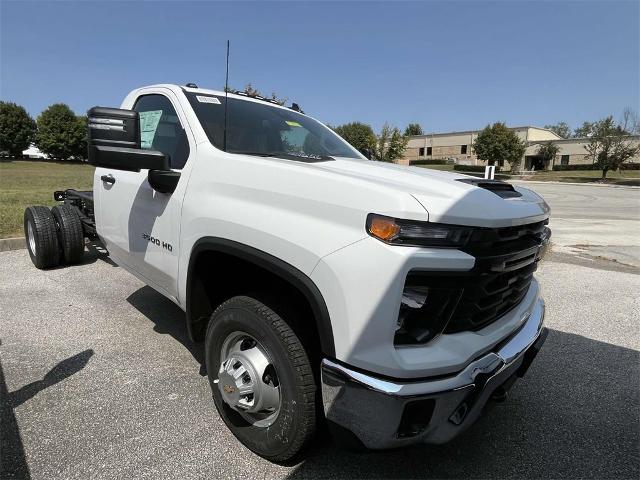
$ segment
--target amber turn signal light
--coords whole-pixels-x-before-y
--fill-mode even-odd
[[[368,228],[371,235],[383,241],[390,241],[400,233],[400,226],[395,223],[394,219],[387,217],[377,216],[370,217]]]

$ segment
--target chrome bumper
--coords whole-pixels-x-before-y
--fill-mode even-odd
[[[543,326],[545,308],[543,300],[539,299],[522,327],[495,350],[472,362],[462,371],[454,376],[415,381],[382,379],[356,371],[327,359],[322,361],[322,391],[325,414],[331,426],[339,425],[341,431],[348,430],[367,447],[373,449],[391,448],[414,443],[444,443],[452,439],[471,425],[479,416],[491,396],[508,389],[517,377],[523,376],[545,339],[547,331]]]

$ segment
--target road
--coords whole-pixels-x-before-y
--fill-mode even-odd
[[[328,439],[317,442],[303,462],[285,467],[266,462],[241,446],[218,418],[202,368],[203,350],[187,341],[182,311],[92,249],[83,265],[41,272],[32,266],[25,250],[0,253],[0,373],[0,397],[2,401],[2,478],[298,478],[636,478],[640,477],[639,432],[640,392],[639,269],[611,261],[556,250],[537,272],[545,291],[550,332],[547,342],[524,380],[515,385],[505,403],[495,406],[464,435],[446,446],[422,446],[396,451],[357,454],[337,449]],[[610,210],[628,202],[618,189],[579,187],[545,185],[538,190],[548,198],[556,214],[591,222],[613,217],[627,223],[632,212],[621,215]],[[593,196],[604,205],[581,216],[578,195]],[[613,232],[602,244],[613,244],[618,232]]]
[[[555,251],[572,254],[582,258],[603,258],[616,261],[624,265],[640,267],[640,187],[616,187],[597,185],[583,185],[536,182],[512,182],[525,187],[533,189],[544,197],[552,209],[551,226],[553,230]]]

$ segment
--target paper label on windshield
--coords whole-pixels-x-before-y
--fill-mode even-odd
[[[286,121],[286,122],[289,126],[300,127],[301,127],[301,124],[295,121]]]
[[[141,148],[147,149],[151,148],[156,131],[162,114],[162,110],[157,110],[155,111],[139,112],[141,135]]]
[[[219,99],[215,97],[205,96],[201,96],[197,95],[196,98],[199,102],[204,103],[217,104],[221,104],[221,103]]]

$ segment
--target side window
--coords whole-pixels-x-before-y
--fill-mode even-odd
[[[183,168],[189,155],[189,147],[186,133],[179,121],[176,111],[167,97],[159,94],[149,94],[138,98],[133,109],[140,113],[141,143],[142,148],[160,151],[169,157],[171,168],[178,169]]]

